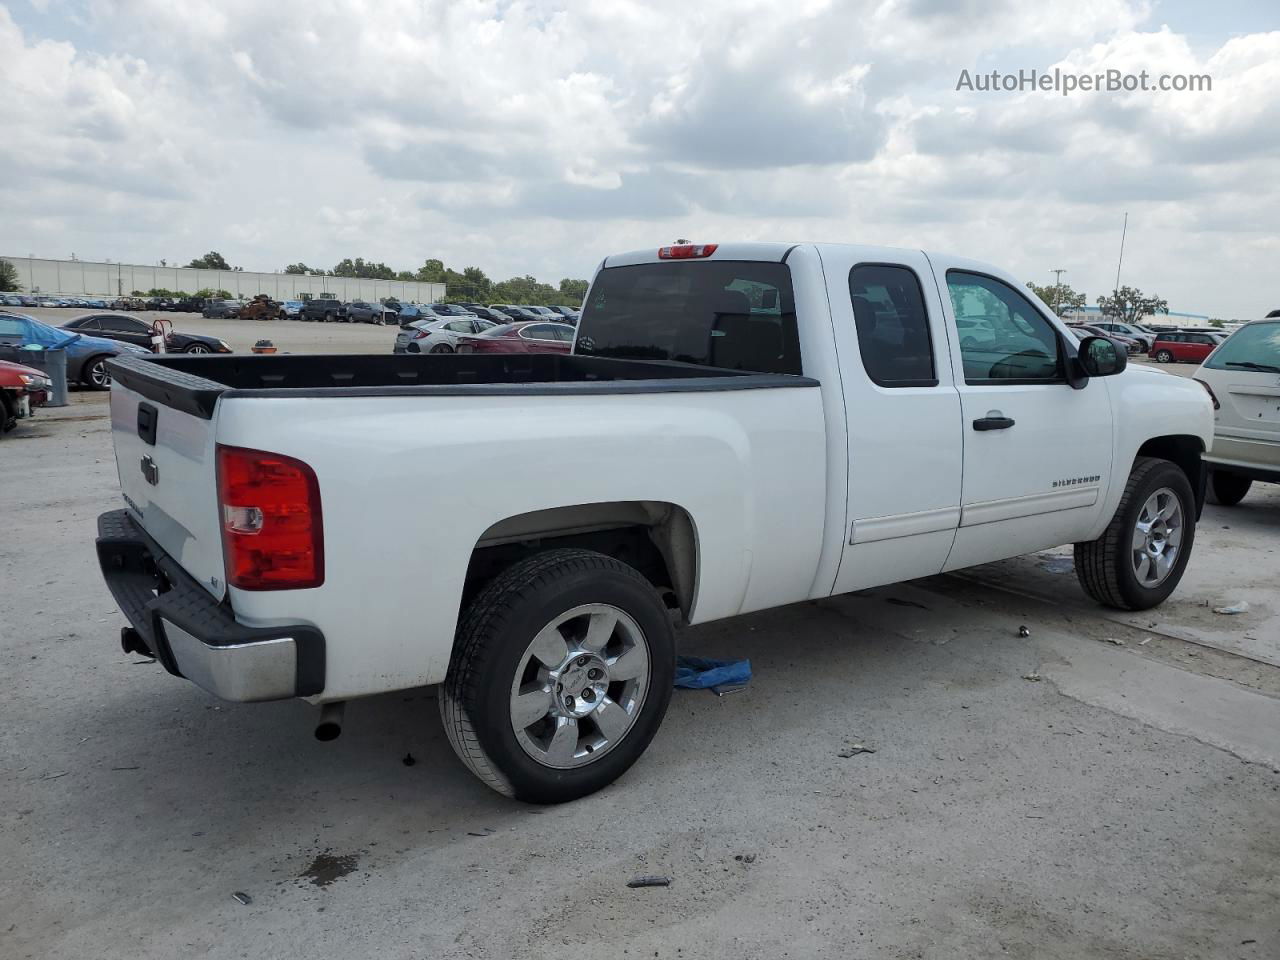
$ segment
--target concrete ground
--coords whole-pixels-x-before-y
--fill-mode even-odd
[[[1280,955],[1280,572],[1280,487],[1257,487],[1238,508],[1207,507],[1184,586],[1164,608],[1134,617],[1107,613],[1084,600],[1064,551],[1053,551],[951,575],[682,630],[685,652],[752,659],[754,680],[736,696],[677,691],[663,728],[638,766],[604,792],[565,807],[533,808],[499,798],[462,770],[441,732],[431,688],[352,703],[342,739],[327,745],[311,739],[317,711],[302,703],[226,705],[119,648],[120,617],[95,568],[94,517],[120,503],[103,395],[77,391],[69,408],[44,411],[0,441],[7,482],[0,491],[0,769],[0,956],[7,958],[474,957],[907,958],[1274,958]],[[294,350],[337,336],[345,348],[391,340],[389,328],[254,323],[246,338],[275,325]],[[629,889],[625,882],[642,873],[670,876],[669,888]],[[1242,599],[1251,606],[1237,617],[1212,612]],[[852,743],[875,749],[843,758]]]

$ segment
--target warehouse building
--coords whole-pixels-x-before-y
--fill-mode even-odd
[[[277,300],[303,299],[328,294],[344,301],[359,300],[375,302],[392,297],[403,302],[429,303],[441,300],[445,294],[445,284],[421,282],[203,269],[118,263],[2,256],[16,268],[25,292],[37,295],[115,297],[157,289],[189,294],[205,289],[227,291],[235,298],[250,298],[262,292]]]

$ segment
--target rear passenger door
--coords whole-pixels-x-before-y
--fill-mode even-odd
[[[841,367],[848,436],[848,507],[844,549],[833,589],[838,593],[939,573],[949,553],[960,516],[961,462],[960,403],[953,377],[942,304],[925,255],[896,251],[894,262],[867,262],[856,259],[856,247],[846,252],[836,247],[821,249]]]

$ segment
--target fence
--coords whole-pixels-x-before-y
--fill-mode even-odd
[[[403,302],[432,303],[444,298],[445,284],[355,278],[137,265],[121,263],[0,256],[15,266],[24,291],[33,294],[107,297],[128,296],[135,290],[164,289],[192,294],[201,289],[226,290],[236,297],[248,298],[263,292],[276,300],[299,299],[300,294],[317,296],[325,292],[343,300],[363,300],[375,302],[392,296]]]

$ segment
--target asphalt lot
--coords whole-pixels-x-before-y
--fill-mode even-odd
[[[950,576],[785,608],[681,631],[685,652],[752,659],[755,676],[747,691],[726,698],[680,690],[650,751],[622,780],[596,796],[559,808],[532,808],[500,799],[462,770],[440,730],[432,689],[351,703],[342,739],[327,745],[311,739],[317,711],[303,703],[225,705],[118,648],[122,619],[99,577],[92,546],[96,514],[119,505],[104,395],[78,391],[67,408],[43,411],[0,442],[6,532],[0,551],[0,711],[0,957],[24,958],[316,957],[531,957],[896,958],[1276,958],[1280,950],[1280,487],[1258,486],[1238,508],[1206,508],[1188,575],[1169,604],[1140,616],[1113,615],[1088,603],[1071,573],[1069,551],[1051,551]],[[389,350],[394,328],[177,318],[189,329],[225,336],[238,350],[264,335],[291,351]],[[627,889],[636,874],[670,875],[670,888]],[[1251,605],[1238,617],[1212,611],[1242,599]],[[842,759],[839,752],[856,741],[876,750]]]

